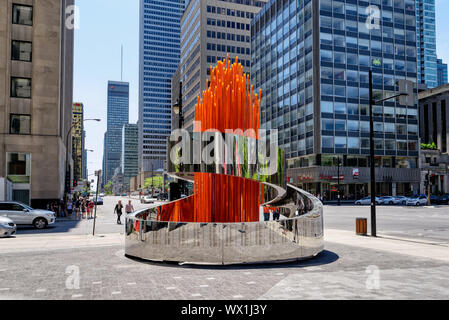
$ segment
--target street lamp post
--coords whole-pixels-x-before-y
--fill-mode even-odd
[[[373,83],[373,73],[370,68],[369,75],[369,107],[370,129],[370,161],[371,195],[371,237],[377,237],[376,214],[376,188],[375,165],[375,157],[374,134],[373,106],[395,98],[408,97],[402,100],[403,104],[410,105],[410,100],[412,100],[414,105],[414,93],[413,84],[411,81],[403,80],[399,80],[399,90],[405,89],[407,91],[396,95],[379,100],[374,100]]]
[[[93,237],[95,234],[96,221],[97,213],[98,195],[99,191],[99,182],[101,174],[101,172],[103,171],[99,170],[95,172],[95,174],[97,177],[97,187],[96,192],[95,209],[94,215],[93,232]]]
[[[339,157],[337,157],[337,188],[338,206],[341,206],[341,201],[340,184],[340,173],[341,161]]]

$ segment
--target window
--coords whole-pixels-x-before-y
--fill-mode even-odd
[[[31,117],[28,115],[21,115],[11,114],[10,119],[10,133],[13,134],[30,134],[30,130],[31,120],[30,122]]]
[[[31,155],[22,153],[7,153],[7,173],[8,179],[15,183],[30,183],[31,161]]]
[[[13,13],[12,17],[13,19],[12,24],[30,25],[30,27],[33,23],[33,9],[31,6],[27,6],[23,5],[13,4]]]
[[[31,42],[15,41],[14,39],[12,42],[12,48],[11,59],[14,60],[30,62],[32,61],[32,46]]]
[[[23,78],[17,78],[13,77],[12,79],[11,77],[11,97],[24,98],[31,98],[31,79]]]

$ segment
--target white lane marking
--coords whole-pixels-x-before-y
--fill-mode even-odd
[[[250,285],[255,284],[257,283],[255,282],[247,282],[246,284]]]
[[[121,291],[116,291],[112,292],[112,295],[117,295],[121,294]]]
[[[102,284],[102,281],[98,281],[96,282],[92,282],[93,285],[97,285]]]
[[[211,277],[209,278],[205,278],[208,280],[215,280],[215,278]]]
[[[198,287],[203,288],[209,287],[209,285],[201,285]]]
[[[38,289],[37,288],[36,293],[42,293],[47,291],[47,289]]]
[[[130,282],[132,283],[127,283],[127,285],[133,286],[134,285],[138,285],[134,282]]]
[[[166,290],[174,290],[177,288],[175,287],[166,287]]]
[[[253,273],[249,272],[246,272],[243,274],[247,275],[251,275]]]
[[[234,296],[233,297],[233,298],[238,299],[240,299],[244,297],[241,295],[236,295]]]
[[[6,269],[0,269],[0,272],[4,272],[8,270]]]
[[[182,279],[182,277],[176,276],[178,277],[173,277],[173,279]]]
[[[278,273],[275,275],[279,276],[283,276],[285,274],[283,273]]]
[[[200,294],[192,294],[192,297],[199,297],[203,295]]]
[[[72,297],[73,299],[78,298],[80,298],[84,295],[80,294],[74,294],[76,295],[72,295]]]
[[[9,288],[0,288],[0,291],[8,291],[11,289]]]

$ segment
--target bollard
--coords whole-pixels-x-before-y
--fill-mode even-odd
[[[367,236],[367,219],[365,218],[357,218],[356,221],[356,234],[362,236]]]

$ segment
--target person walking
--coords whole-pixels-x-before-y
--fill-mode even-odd
[[[93,200],[89,201],[88,206],[88,211],[89,219],[92,219],[92,215],[95,205],[93,201],[91,201]]]
[[[81,203],[82,219],[86,219],[86,208],[87,206],[85,198],[84,201],[83,199]]]
[[[73,205],[72,201],[69,200],[67,206],[68,218],[70,218],[71,220],[73,209]]]
[[[125,210],[127,215],[128,214],[129,214],[135,211],[131,201],[130,199],[128,205],[127,203]]]
[[[117,205],[115,206],[114,213],[117,214],[117,224],[121,224],[121,218],[123,207],[121,200],[119,200]]]

